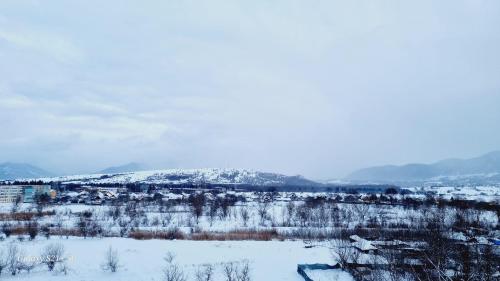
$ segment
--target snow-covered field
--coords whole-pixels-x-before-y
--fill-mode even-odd
[[[485,202],[500,202],[500,187],[496,186],[437,186],[435,187],[413,187],[408,189],[414,192],[425,193],[429,192],[439,196],[446,199],[455,198],[480,201]]]
[[[302,277],[296,272],[297,264],[304,263],[333,263],[330,251],[325,247],[317,247],[306,249],[302,241],[269,241],[265,242],[251,241],[178,241],[150,240],[144,241],[122,238],[87,239],[79,238],[62,239],[53,237],[49,239],[39,238],[34,241],[17,242],[26,252],[28,256],[39,256],[42,248],[51,243],[60,243],[64,246],[66,255],[69,259],[67,263],[70,269],[67,275],[55,272],[49,272],[45,266],[39,266],[30,273],[21,273],[17,276],[11,276],[4,272],[1,278],[8,280],[26,280],[35,281],[58,280],[158,280],[162,280],[162,271],[166,264],[164,258],[167,252],[175,253],[175,261],[190,278],[187,280],[194,280],[194,273],[199,266],[206,264],[211,264],[215,266],[216,280],[224,280],[222,276],[224,263],[248,261],[250,266],[252,280],[260,281],[271,280],[302,281]],[[105,253],[110,245],[117,250],[120,261],[120,267],[116,273],[102,271],[101,265],[104,260]],[[316,273],[322,276],[319,280],[352,280],[346,272],[331,272],[329,277],[340,277],[336,279],[326,279],[327,272]],[[1,242],[1,247],[7,247],[9,240]]]

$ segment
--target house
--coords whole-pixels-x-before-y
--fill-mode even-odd
[[[378,252],[378,248],[374,246],[373,246],[371,242],[358,236],[359,235],[352,235],[349,237],[352,243],[351,244],[352,246],[361,252],[367,254],[375,254]]]
[[[388,241],[371,241],[371,244],[380,249],[380,248],[385,249],[400,249],[408,247],[410,247],[410,244],[407,243],[399,240],[392,240]]]

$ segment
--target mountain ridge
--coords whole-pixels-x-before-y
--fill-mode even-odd
[[[8,162],[0,163],[0,180],[13,180],[21,178],[33,178],[42,177],[53,176],[54,174],[45,170],[34,165],[24,163]]]
[[[466,159],[454,158],[450,158],[442,160],[429,164],[413,163],[402,165],[388,165],[369,167],[355,171],[346,177],[348,180],[365,181],[390,182],[409,181],[417,181],[430,180],[434,178],[453,177],[457,177],[469,175],[478,175],[485,174],[500,173],[500,151],[493,151],[480,156]]]
[[[102,174],[123,173],[128,172],[132,172],[148,170],[146,166],[140,163],[136,162],[131,162],[122,165],[112,166],[99,171],[96,173]]]

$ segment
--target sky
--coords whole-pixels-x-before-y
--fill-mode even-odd
[[[354,170],[373,165],[430,162],[450,157],[472,157],[500,148],[500,2],[492,0],[394,1],[277,0],[273,1],[189,1],[65,0],[37,1],[1,0],[0,5],[0,162],[28,162],[53,172],[67,174],[89,172],[134,161],[156,168],[234,167],[301,175],[315,179],[342,178]]]

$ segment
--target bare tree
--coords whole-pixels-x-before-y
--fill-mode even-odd
[[[29,237],[30,240],[34,240],[38,234],[39,228],[38,224],[35,220],[34,222],[29,222],[27,225],[27,226]]]
[[[286,226],[291,226],[291,223],[293,218],[295,214],[295,203],[292,201],[291,201],[287,203],[286,208]]]
[[[21,259],[22,257],[21,252],[17,244],[13,243],[12,243],[8,245],[7,256],[7,268],[11,275],[15,275],[20,271],[21,267]]]
[[[67,275],[67,274],[70,269],[68,265],[64,260],[63,262],[59,264],[56,268],[56,271],[65,275]]]
[[[174,262],[175,256],[176,255],[171,252],[167,252],[164,258],[167,264],[166,265],[163,270],[163,281],[185,281],[187,280],[186,276],[180,266],[175,263]]]
[[[308,226],[309,223],[311,218],[311,207],[310,207],[305,204],[300,204],[296,209],[295,214],[299,221],[301,227],[305,227]]]
[[[486,246],[485,246],[481,256],[479,270],[480,268],[480,279],[483,280],[488,281],[492,281],[494,280],[495,268],[498,268],[499,264],[499,260],[495,258],[494,250],[492,245],[488,245]]]
[[[58,243],[53,243],[48,245],[43,249],[43,250],[41,254],[42,258],[42,263],[46,264],[48,268],[49,271],[53,271],[55,265],[64,261],[64,247],[62,244]]]
[[[6,268],[8,264],[7,261],[8,261],[7,256],[6,258],[4,251],[2,250],[4,249],[0,250],[0,276],[2,272],[5,268]]]
[[[37,260],[24,257],[21,257],[21,259],[19,262],[18,269],[19,271],[23,271],[23,270],[29,273],[39,264]]]
[[[360,223],[364,223],[365,221],[365,219],[370,209],[370,207],[368,204],[362,203],[358,203],[360,204],[352,204],[352,206],[354,210],[358,216]]]
[[[264,225],[264,223],[268,216],[268,210],[270,206],[270,203],[267,201],[261,201],[263,202],[259,202],[257,210],[260,218],[261,225]]]
[[[108,270],[111,272],[116,272],[118,269],[120,265],[119,264],[119,259],[117,251],[115,250],[110,246],[106,252],[105,255],[105,260],[103,264],[102,265],[103,270]]]
[[[338,262],[341,267],[353,275],[357,275],[355,264],[358,263],[360,256],[360,252],[353,248],[351,243],[347,239],[343,233],[337,233],[334,238],[330,242],[330,249],[333,256]]]
[[[10,224],[6,222],[4,222],[1,227],[1,231],[5,234],[6,237],[10,237],[10,236],[12,233],[12,228],[11,224]]]
[[[244,226],[246,227],[248,223],[249,217],[250,216],[248,208],[246,206],[242,206],[240,209],[240,215],[243,221]]]
[[[164,213],[161,213],[160,217],[161,219],[162,226],[165,227],[169,226],[173,219],[173,217],[172,213],[168,210]]]
[[[201,266],[197,269],[195,277],[196,281],[213,281],[214,269],[213,265],[209,264],[207,264],[202,266]]]
[[[388,248],[381,251],[381,255],[387,262],[387,276],[390,281],[400,281],[404,280],[405,274],[404,270],[400,267],[402,262],[404,258],[400,250],[395,249],[397,245],[393,242],[387,244]]]
[[[34,196],[34,203],[39,216],[43,213],[43,211],[47,206],[50,202],[51,199],[49,195],[43,192],[37,192]]]
[[[426,226],[426,235],[422,238],[426,244],[425,248],[419,252],[418,258],[423,265],[422,270],[417,270],[413,267],[411,273],[414,278],[418,280],[429,280],[450,281],[453,279],[448,274],[448,269],[451,262],[451,256],[455,249],[453,245],[446,235],[444,227],[444,217],[442,213],[428,213],[424,219]]]
[[[214,221],[215,221],[219,207],[218,201],[216,200],[211,200],[213,201],[209,204],[207,213],[210,226],[212,226]]]
[[[186,281],[187,279],[182,269],[176,264],[167,264],[164,269],[163,272],[163,281]]]
[[[64,223],[64,219],[61,213],[59,212],[58,211],[54,219],[55,228],[56,227],[58,231],[60,236],[62,236],[62,228]]]
[[[169,252],[166,253],[164,259],[165,260],[167,264],[169,264],[173,263],[174,260],[176,256],[175,254],[169,251]]]
[[[223,271],[225,279],[225,281],[236,281],[237,266],[236,265],[234,262],[228,262],[230,263],[225,263],[223,267]]]
[[[191,206],[191,209],[192,213],[196,220],[196,224],[198,224],[199,220],[203,213],[203,209],[205,204],[206,198],[204,194],[202,193],[198,193],[200,194],[192,194],[189,198],[188,200]]]
[[[109,215],[112,217],[113,221],[117,221],[115,220],[119,219],[122,214],[122,210],[120,206],[111,206],[109,210]]]
[[[238,271],[237,276],[237,281],[249,281],[251,280],[250,275],[250,268],[249,263],[248,261],[244,261]]]
[[[225,280],[226,281],[250,281],[250,267],[248,261],[245,260],[239,264],[237,262],[233,262],[225,263],[223,267],[223,272]]]
[[[18,195],[13,202],[11,210],[12,213],[16,213],[18,211],[20,203],[22,203],[22,196],[20,195]]]

